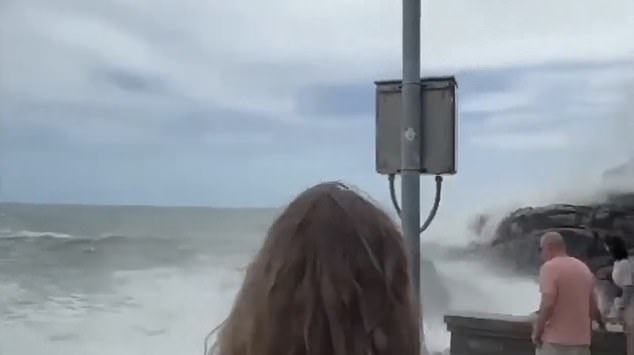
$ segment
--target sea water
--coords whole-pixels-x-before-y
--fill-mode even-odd
[[[0,205],[0,355],[79,355],[202,354],[205,336],[226,317],[243,276],[244,267],[258,247],[266,228],[277,212],[273,209],[229,209],[11,205]],[[456,252],[461,245],[446,245],[437,237],[434,243],[423,243],[424,266],[431,263],[436,272],[430,276],[430,267],[424,268],[423,285],[426,343],[431,350],[442,351],[448,347],[449,335],[442,321],[442,314],[449,310],[481,311],[517,314],[526,314],[536,309],[538,300],[537,288],[534,281],[517,277],[472,255]],[[450,297],[443,297],[443,289]]]

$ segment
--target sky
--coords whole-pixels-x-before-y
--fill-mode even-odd
[[[401,76],[401,2],[382,0],[249,0],[100,0],[1,0],[0,5],[0,199],[7,201],[58,203],[236,206],[278,206],[312,183],[340,178],[359,187],[381,201],[388,201],[387,179],[374,171],[374,80],[397,79]],[[503,201],[523,201],[561,189],[583,189],[595,183],[601,172],[634,156],[634,109],[634,3],[630,0],[516,0],[424,0],[422,7],[422,75],[455,75],[459,86],[458,174],[445,178],[443,210],[466,210]],[[432,199],[433,177],[421,178],[423,210]]]

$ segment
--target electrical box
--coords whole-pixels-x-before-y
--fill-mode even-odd
[[[421,86],[420,149],[420,173],[435,175],[450,175],[456,173],[456,94],[457,84],[454,77],[421,78]],[[379,174],[398,174],[401,169],[401,139],[403,130],[401,126],[401,114],[402,110],[401,99],[401,81],[380,81],[376,83],[376,169]]]

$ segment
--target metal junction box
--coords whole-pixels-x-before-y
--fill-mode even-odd
[[[420,121],[420,165],[419,170],[422,174],[441,175],[456,174],[456,96],[457,84],[454,77],[421,78],[421,102],[422,106]],[[401,81],[380,81],[376,83],[376,169],[379,174],[398,174],[401,168],[401,114],[402,110],[401,99]]]

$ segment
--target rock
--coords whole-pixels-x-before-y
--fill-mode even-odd
[[[493,238],[483,247],[494,252],[497,257],[514,267],[517,271],[535,274],[541,264],[538,247],[541,235],[548,231],[556,231],[562,234],[567,243],[570,254],[586,262],[592,270],[596,272],[601,268],[611,264],[611,259],[605,247],[604,241],[607,236],[620,236],[625,238],[629,248],[634,248],[634,203],[631,194],[621,194],[611,197],[605,202],[587,205],[558,204],[536,207],[525,207],[515,210],[502,219],[495,230]],[[482,230],[483,217],[479,217],[473,227],[474,231]]]

